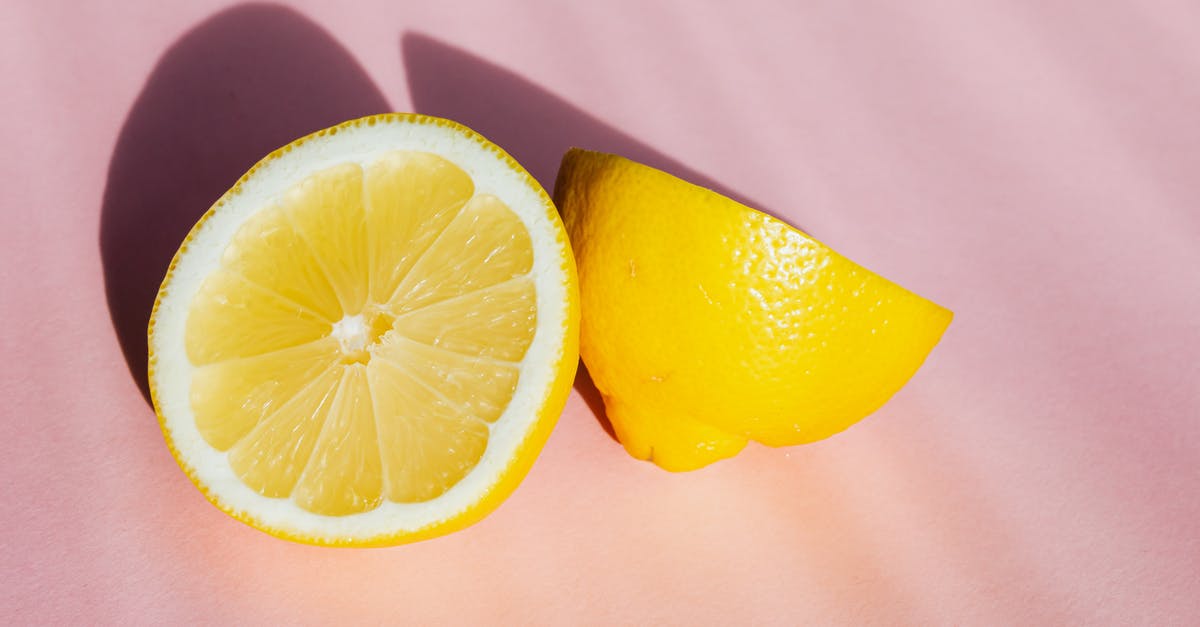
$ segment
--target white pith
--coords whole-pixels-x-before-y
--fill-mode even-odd
[[[494,486],[535,424],[538,412],[553,385],[562,349],[562,331],[568,316],[567,276],[561,262],[565,244],[556,238],[556,228],[548,216],[545,198],[496,151],[452,127],[412,119],[380,119],[375,125],[342,126],[336,134],[311,138],[261,167],[201,225],[180,256],[161,297],[155,317],[150,347],[155,359],[153,375],[159,411],[182,462],[190,468],[194,477],[227,508],[255,519],[259,525],[281,530],[296,536],[356,540],[419,530],[457,515],[482,498]],[[475,468],[460,482],[438,498],[422,503],[400,504],[387,501],[370,512],[334,518],[305,511],[288,498],[266,498],[243,484],[227,463],[225,453],[213,449],[198,432],[188,397],[193,367],[188,359],[183,337],[191,299],[209,273],[218,268],[223,251],[245,220],[312,173],[349,161],[367,167],[385,153],[397,150],[418,150],[440,155],[465,170],[474,181],[476,194],[494,194],[522,219],[532,241],[534,254],[532,275],[536,290],[537,330],[520,367],[520,377],[510,405],[492,427],[487,449]],[[366,341],[367,329],[360,316],[339,321],[334,333],[345,349]]]

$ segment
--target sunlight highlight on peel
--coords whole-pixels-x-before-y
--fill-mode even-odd
[[[477,521],[508,495],[528,470],[564,405],[576,366],[578,306],[573,260],[558,216],[544,191],[505,153],[462,125],[427,116],[392,114],[354,120],[293,142],[259,162],[196,225],[178,252],[159,293],[149,330],[151,391],[167,441],[184,471],[215,505],[247,523],[281,537],[319,544],[360,546],[398,543],[445,533]]]

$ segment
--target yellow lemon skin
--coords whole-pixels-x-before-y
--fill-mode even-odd
[[[738,453],[751,439],[773,447],[810,443],[840,432],[879,408],[912,377],[948,326],[953,313],[860,266],[784,222],[655,169],[615,155],[573,149],[564,156],[554,191],[576,257],[581,295],[580,354],[602,398],[615,433],[630,455],[672,471],[693,470]]]

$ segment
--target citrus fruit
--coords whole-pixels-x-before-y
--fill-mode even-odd
[[[306,136],[268,155],[239,180],[195,225],[178,251],[160,288],[149,327],[151,393],[165,438],[179,465],[214,505],[240,520],[279,537],[313,544],[358,546],[394,544],[447,533],[481,519],[507,496],[528,471],[564,406],[577,363],[578,293],[572,256],[560,219],[545,191],[506,153],[471,130],[447,120],[411,114],[387,114],[358,119]]]
[[[772,446],[806,443],[838,433],[878,408],[913,375],[949,324],[953,313],[859,266],[784,222],[657,170],[614,155],[573,149],[564,156],[554,191],[576,256],[581,292],[581,356],[599,392],[616,435],[630,454],[675,471],[694,469],[738,453],[751,439]]]

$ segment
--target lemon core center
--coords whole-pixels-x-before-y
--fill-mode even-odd
[[[342,363],[367,363],[370,359],[370,349],[378,344],[383,335],[390,329],[394,318],[384,311],[364,311],[363,313],[345,316],[333,325],[330,335],[338,341],[342,356]]]

